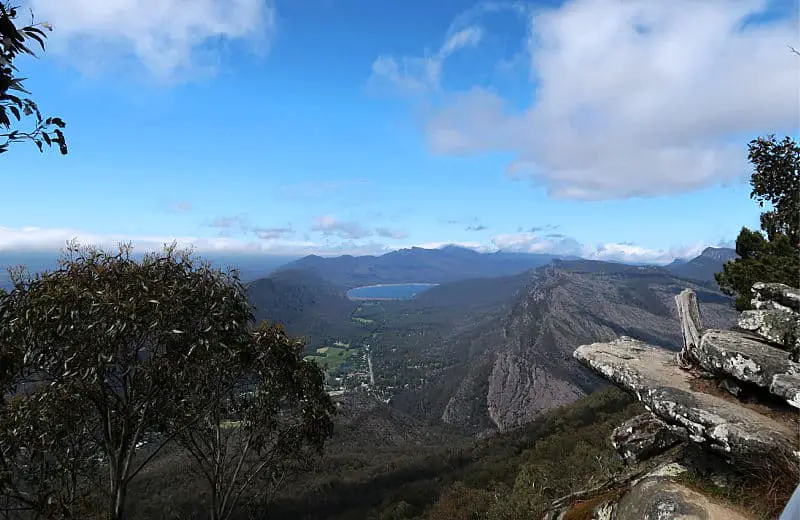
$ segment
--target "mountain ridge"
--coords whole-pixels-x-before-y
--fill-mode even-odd
[[[603,262],[582,260],[571,262],[556,262],[531,272],[531,280],[504,316],[479,323],[448,340],[442,349],[441,360],[456,360],[435,376],[437,382],[411,396],[400,396],[394,401],[401,406],[419,399],[424,402],[430,418],[476,431],[506,430],[527,422],[552,407],[567,404],[605,385],[599,377],[588,371],[571,357],[576,345],[610,340],[624,334],[673,350],[679,349],[681,339],[673,297],[686,287],[692,287],[698,295],[705,324],[710,327],[726,328],[735,322],[735,314],[730,299],[709,286],[677,277],[662,268],[629,266]]]
[[[563,256],[544,254],[526,254],[499,252],[491,253],[480,253],[470,249],[452,246],[439,249],[412,248],[395,251],[378,256],[369,255],[363,256],[344,256],[325,258],[315,255],[309,255],[282,267],[277,270],[301,269],[309,271],[321,278],[348,289],[368,285],[387,283],[444,283],[464,279],[471,279],[505,276],[518,274],[529,269],[541,266]]]
[[[700,255],[680,263],[673,263],[666,266],[667,270],[678,276],[692,280],[697,280],[711,283],[716,287],[715,273],[722,271],[724,263],[734,260],[737,256],[735,249],[727,248],[708,247],[702,251]]]

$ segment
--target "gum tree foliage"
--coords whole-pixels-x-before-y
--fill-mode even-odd
[[[16,489],[7,472],[2,482],[1,494],[20,500],[19,493],[52,494],[52,501],[67,503],[81,494],[70,489],[70,485],[106,490],[108,519],[123,519],[128,484],[173,437],[197,424],[200,408],[177,415],[179,403],[197,394],[203,381],[195,379],[196,366],[210,363],[236,345],[249,341],[253,315],[236,272],[224,272],[195,262],[188,253],[169,246],[160,254],[149,254],[140,262],[131,257],[130,246],[122,246],[116,254],[69,245],[58,269],[27,280],[16,279],[14,289],[0,300],[0,348],[14,378],[4,382],[20,396],[16,406],[3,402],[0,447],[4,469],[25,466],[30,472],[27,483],[41,483],[47,490]],[[99,460],[101,484],[80,479],[82,474],[91,474],[92,460]],[[70,462],[87,461],[83,467],[70,468]],[[95,453],[95,457],[68,457],[72,455]],[[173,428],[165,434],[163,426],[168,421]],[[35,499],[25,505],[39,507]],[[45,413],[33,413],[43,406]],[[46,511],[35,510],[40,518]]]
[[[207,484],[210,498],[209,511],[211,520],[224,520],[231,517],[243,497],[266,503],[294,472],[306,468],[313,455],[320,452],[326,439],[332,434],[334,407],[324,388],[324,375],[316,364],[302,359],[303,342],[288,336],[282,326],[264,322],[252,333],[250,341],[231,349],[212,364],[197,365],[193,376],[198,390],[183,402],[182,413],[188,417],[203,416],[192,429],[178,429],[177,441],[192,457],[195,469]]]
[[[750,181],[752,187],[751,198],[759,202],[760,207],[765,208],[760,217],[760,232],[743,227],[736,240],[736,251],[739,258],[724,265],[723,271],[714,275],[723,293],[737,296],[736,307],[740,310],[750,309],[751,287],[756,282],[777,282],[795,286],[800,285],[800,147],[791,137],[778,141],[773,134],[750,141],[748,158],[754,168]]]
[[[49,31],[53,28],[47,23],[35,23],[32,14],[28,23],[23,21],[19,6],[6,1],[0,0],[0,154],[7,151],[12,142],[31,141],[42,151],[45,144],[49,147],[55,144],[62,155],[68,154],[67,144],[62,129],[66,126],[63,120],[57,117],[43,117],[35,101],[28,97],[31,93],[24,87],[25,78],[18,75],[19,71],[15,62],[20,55],[36,56],[34,49],[38,46],[42,51],[46,50],[44,43],[47,36],[45,30]]]
[[[84,424],[78,397],[59,391],[55,399],[41,399],[35,395],[17,395],[3,403],[0,418],[0,517],[5,520],[25,518],[60,519],[88,518],[90,503],[91,482],[96,482],[97,460],[90,433]]]

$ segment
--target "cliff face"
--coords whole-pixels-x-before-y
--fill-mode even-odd
[[[459,374],[460,382],[448,401],[441,418],[447,423],[475,427],[478,406],[483,408],[484,426],[504,430],[529,421],[545,410],[571,402],[605,384],[600,378],[575,361],[572,354],[577,344],[608,341],[624,335],[672,350],[679,349],[682,342],[678,318],[672,299],[687,285],[696,291],[702,306],[704,322],[713,327],[726,328],[735,322],[736,314],[728,298],[706,287],[689,284],[660,269],[628,266],[599,262],[562,262],[537,270],[531,283],[504,320],[492,326],[501,329],[492,334],[487,331],[471,334],[493,339],[494,343],[486,345],[470,369]]]

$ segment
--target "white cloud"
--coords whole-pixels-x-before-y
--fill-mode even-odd
[[[477,242],[451,241],[442,241],[440,242],[427,242],[393,246],[390,248],[393,250],[416,248],[427,249],[439,249],[450,246],[460,247],[474,250],[478,252],[492,252],[498,249],[492,245],[488,245]]]
[[[247,226],[246,215],[242,214],[237,215],[216,217],[209,222],[208,226],[214,228],[230,229],[231,228],[246,228]]]
[[[38,20],[44,20],[55,26],[51,35],[52,48],[65,54],[80,67],[90,69],[106,65],[112,60],[121,57],[133,57],[159,80],[173,80],[176,74],[197,72],[197,68],[213,67],[214,54],[208,54],[209,46],[224,41],[247,40],[264,49],[275,31],[275,10],[270,0],[128,0],[28,0]]]
[[[114,248],[122,242],[133,242],[135,251],[140,252],[159,250],[165,244],[175,242],[182,247],[191,247],[200,253],[224,253],[257,254],[287,256],[301,256],[309,254],[328,255],[353,254],[365,254],[388,250],[381,244],[354,245],[350,243],[328,245],[306,240],[285,240],[284,235],[267,237],[256,240],[248,240],[225,237],[205,238],[201,237],[162,235],[140,235],[102,234],[66,228],[44,228],[34,227],[14,228],[0,227],[0,253],[14,251],[60,251],[69,240],[77,239],[79,243],[107,248]]]
[[[658,264],[667,264],[676,259],[684,259],[696,257],[707,247],[711,246],[720,247],[730,247],[730,243],[721,243],[701,242],[679,245],[664,249],[653,249],[627,243],[607,243],[594,245],[582,244],[575,239],[558,234],[541,234],[534,232],[523,232],[519,233],[495,235],[492,239],[492,243],[498,251],[517,252],[574,256],[592,260],[633,263]]]
[[[374,231],[378,236],[384,238],[398,239],[402,239],[407,238],[408,234],[405,230],[385,228],[378,228]]]
[[[517,252],[547,254],[561,255],[580,256],[583,251],[581,244],[570,238],[562,238],[552,239],[534,232],[523,232],[521,233],[503,234],[497,235],[492,238],[492,243],[497,249],[510,252]]]
[[[482,38],[483,32],[479,26],[469,26],[456,31],[452,31],[446,38],[438,51],[432,54],[426,53],[423,57],[409,56],[397,57],[386,55],[382,55],[375,59],[372,65],[372,73],[368,85],[375,89],[387,89],[400,92],[419,93],[438,89],[441,81],[443,64],[447,57],[461,48],[476,46]]]
[[[372,231],[366,229],[356,222],[341,221],[332,215],[314,216],[314,224],[311,230],[320,232],[325,236],[336,236],[340,238],[351,240],[364,238],[373,235]]]
[[[262,233],[262,238],[251,240],[222,237],[209,238],[185,236],[101,234],[66,228],[42,228],[36,227],[14,228],[0,227],[0,253],[15,251],[60,251],[71,239],[76,239],[82,244],[98,246],[109,249],[123,242],[132,242],[136,252],[159,250],[164,244],[175,242],[182,247],[191,247],[201,254],[256,254],[286,256],[301,256],[312,254],[324,256],[353,255],[377,255],[401,249],[416,247],[427,249],[437,249],[448,246],[458,246],[481,252],[505,251],[577,256],[597,260],[665,264],[677,258],[690,258],[696,256],[706,247],[711,245],[727,247],[731,244],[700,243],[678,246],[664,250],[649,249],[630,244],[612,243],[591,246],[583,245],[570,238],[553,239],[535,233],[497,234],[489,244],[471,241],[446,241],[389,245],[377,242],[359,243],[349,239],[336,243],[321,243],[310,240],[288,240],[282,231],[292,232],[275,228],[275,233]]]
[[[764,11],[768,3],[754,0],[678,0],[659,2],[648,0],[572,0],[557,8],[531,13],[528,51],[532,78],[532,102],[524,111],[511,110],[512,103],[496,93],[477,88],[451,96],[445,107],[429,121],[426,131],[432,151],[445,154],[465,154],[504,151],[516,156],[507,169],[511,176],[529,179],[546,187],[552,197],[579,199],[605,199],[676,194],[720,183],[739,182],[749,171],[746,161],[746,141],[755,134],[795,132],[800,111],[798,57],[787,50],[787,45],[797,45],[796,16],[745,24],[750,18]]]

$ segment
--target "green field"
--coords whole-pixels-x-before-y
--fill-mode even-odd
[[[328,347],[323,354],[310,355],[305,357],[304,359],[316,362],[321,366],[325,366],[327,364],[329,370],[337,370],[341,364],[358,353],[358,349],[352,349],[332,347]]]

